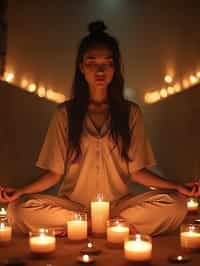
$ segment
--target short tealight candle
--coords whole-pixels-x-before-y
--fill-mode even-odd
[[[129,235],[128,239],[124,242],[124,254],[126,259],[130,261],[137,262],[143,262],[147,263],[151,261],[152,257],[152,241],[150,236],[146,235],[143,235],[138,234],[134,235]]]
[[[195,198],[189,198],[187,202],[187,207],[188,211],[193,212],[198,210],[199,208],[199,203],[197,199]]]
[[[90,264],[94,263],[94,259],[89,255],[88,254],[84,254],[84,255],[79,256],[77,259],[78,262],[82,264]]]
[[[96,200],[91,202],[91,214],[92,232],[96,235],[102,235],[106,233],[106,223],[109,218],[109,214],[110,206],[109,202],[104,200],[104,198],[103,194],[99,193],[98,195],[97,193],[97,198]]]
[[[82,249],[81,249],[80,253],[84,254],[88,254],[97,255],[102,252],[101,251],[101,250],[95,246],[95,245],[90,242],[88,242],[86,246]]]
[[[38,254],[47,254],[53,252],[56,248],[56,239],[53,230],[45,229],[39,229],[39,230],[32,232],[29,233],[29,243],[31,252]]]
[[[12,227],[5,221],[1,221],[0,224],[0,244],[6,244],[10,242],[12,237]]]
[[[200,247],[200,225],[198,224],[183,224],[181,227],[180,237],[181,247],[187,249],[199,249]]]
[[[68,221],[67,224],[67,229],[68,239],[73,240],[82,240],[87,239],[87,214],[85,213],[76,213],[72,219],[73,220]]]
[[[184,255],[180,255],[176,256],[171,256],[168,258],[169,262],[174,263],[183,264],[190,261],[192,259],[188,256]]]
[[[116,219],[111,219],[108,221],[107,222],[107,239],[108,243],[112,244],[113,245],[119,245],[123,247],[123,242],[124,244],[125,239],[127,239],[129,234],[129,227],[127,222],[123,219],[119,218],[114,218]]]

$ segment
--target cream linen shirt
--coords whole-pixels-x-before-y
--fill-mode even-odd
[[[143,117],[140,109],[136,103],[131,104],[130,124],[131,134],[131,142],[129,154],[132,161],[127,163],[121,158],[117,148],[113,148],[114,144],[109,134],[110,117],[105,123],[99,132],[95,127],[87,114],[84,121],[84,127],[82,135],[81,144],[82,155],[80,159],[73,163],[66,160],[66,156],[68,144],[68,121],[66,103],[58,106],[51,121],[36,165],[41,168],[55,172],[64,176],[62,184],[59,190],[58,195],[62,197],[66,197],[87,207],[91,201],[95,199],[98,193],[103,193],[106,199],[110,201],[117,200],[130,192],[128,184],[130,180],[130,174],[145,167],[149,167],[155,164],[154,157],[148,140],[145,133]]]

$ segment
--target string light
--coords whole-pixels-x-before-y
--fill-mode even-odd
[[[45,97],[46,93],[46,88],[44,87],[39,87],[37,91],[37,95],[40,97]]]
[[[14,73],[10,72],[5,72],[3,79],[5,81],[10,83],[13,82],[15,76]]]
[[[168,75],[165,75],[164,80],[166,83],[171,83],[173,80],[172,76]]]
[[[156,90],[149,92],[145,93],[144,97],[144,101],[149,104],[157,102],[163,99],[173,95],[180,92],[184,89],[188,89],[193,85],[200,83],[200,71],[199,71],[195,74],[197,75],[191,75],[187,78],[184,78],[181,82],[177,82],[171,85],[166,88],[161,88],[160,90]],[[167,83],[171,83],[173,82],[173,78],[169,75],[167,75],[164,77],[164,81]],[[159,91],[160,98],[157,96],[158,94]]]
[[[33,82],[29,82],[26,78],[22,78],[19,84],[17,83],[13,84],[21,88],[26,90],[31,93],[35,93],[38,97],[44,97],[48,100],[58,103],[61,103],[65,101],[66,99],[65,95],[61,93],[59,93],[51,89],[48,89],[43,86],[41,86],[37,87],[37,83]],[[14,73],[6,71],[3,76],[2,80],[7,81],[5,82],[11,83],[14,81],[15,77]]]
[[[31,83],[28,87],[28,91],[31,92],[35,92],[37,87],[35,83]]]

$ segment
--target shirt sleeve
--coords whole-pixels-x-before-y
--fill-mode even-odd
[[[66,108],[63,106],[58,106],[50,122],[42,148],[35,166],[45,169],[49,170],[62,175],[64,174],[67,146],[67,117]]]
[[[134,104],[131,108],[132,108],[130,118],[131,140],[131,142],[129,152],[129,156],[131,160],[128,164],[130,174],[143,168],[148,167],[154,166],[156,164],[151,146],[148,138],[146,135],[144,123],[143,115],[138,105]]]

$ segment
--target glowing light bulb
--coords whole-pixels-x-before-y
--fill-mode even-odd
[[[31,92],[35,92],[36,90],[36,84],[35,83],[31,83],[28,87],[28,91]]]
[[[8,82],[12,82],[14,79],[14,74],[10,72],[6,72],[4,75],[4,80]]]
[[[171,83],[173,80],[172,76],[168,75],[165,75],[164,80],[166,83]]]
[[[163,87],[160,91],[160,95],[162,98],[166,98],[168,95],[168,93],[166,89],[164,88]]]
[[[40,97],[45,97],[46,93],[46,91],[45,87],[39,87],[37,91],[37,95]]]

